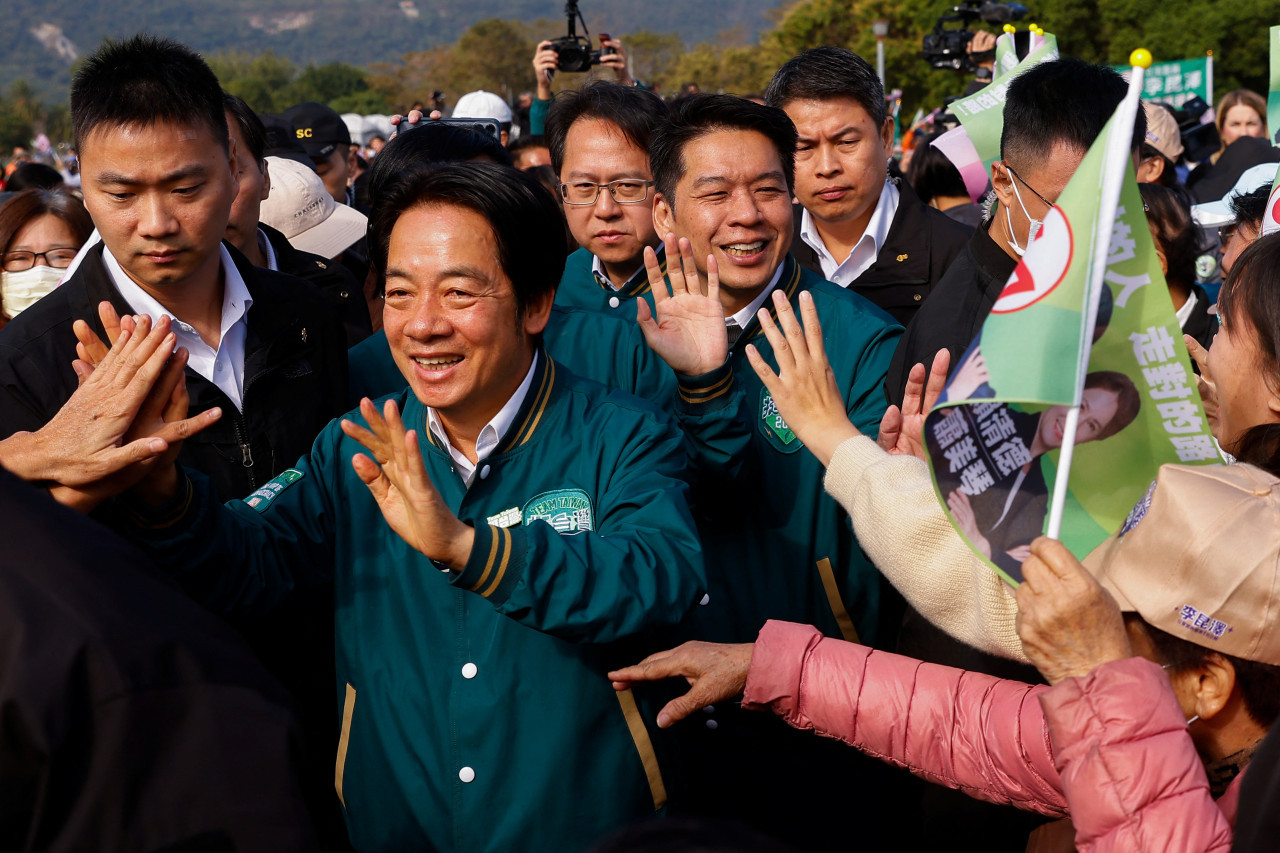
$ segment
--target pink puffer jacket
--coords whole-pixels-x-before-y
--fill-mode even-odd
[[[824,637],[813,627],[770,620],[758,635],[747,682],[743,706],[771,710],[797,728],[814,729],[925,778],[983,799],[1074,821],[1078,850],[1097,851],[1228,851],[1242,773],[1216,804],[1210,796],[1207,778],[1165,674],[1157,664],[1138,658],[1105,664],[1085,678],[1068,679],[1053,687],[1035,686],[923,662]]]

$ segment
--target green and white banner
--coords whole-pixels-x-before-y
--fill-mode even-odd
[[[1016,54],[1011,53],[1012,35],[1004,34],[997,39],[997,67],[999,76],[983,89],[971,95],[952,102],[950,108],[965,130],[982,160],[984,169],[989,173],[991,163],[1000,157],[1000,142],[1003,126],[1003,109],[1009,84],[1023,71],[1041,62],[1058,58],[1056,38],[1051,34],[1033,37],[1032,47],[1027,56],[1013,67],[1005,70],[1010,57],[1016,58]],[[1001,50],[1001,39],[1007,40],[1008,46]]]
[[[1199,58],[1155,63],[1144,74],[1142,100],[1164,103],[1177,109],[1196,96],[1213,106],[1213,69],[1211,56]],[[1115,66],[1115,70],[1127,75],[1130,70],[1129,66]]]
[[[1269,31],[1270,61],[1270,88],[1267,106],[1267,120],[1271,141],[1275,144],[1280,145],[1280,26],[1272,26]]]
[[[1046,532],[1059,466],[1069,466],[1059,537],[1077,556],[1085,555],[1118,529],[1165,463],[1211,463],[1219,461],[1144,212],[1129,155],[1138,92],[1133,89],[1086,156],[1001,293],[979,335],[954,370],[945,392],[926,420],[925,437],[938,496],[956,528],[1002,577],[1017,585],[1031,540]]]

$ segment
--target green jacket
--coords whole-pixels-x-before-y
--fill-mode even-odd
[[[585,249],[580,248],[568,256],[555,301],[556,306],[572,307],[620,315],[634,324],[636,317],[634,298],[644,296],[652,304],[651,290],[646,270],[642,266],[621,289],[616,291],[602,284],[596,279],[593,269],[594,255]],[[664,274],[667,268],[664,245],[657,248],[659,263]]]
[[[398,395],[408,425],[417,429],[429,474],[453,512],[476,528],[476,544],[464,572],[444,572],[393,534],[349,461],[361,448],[331,423],[295,468],[242,502],[219,505],[201,480],[167,510],[139,517],[139,534],[198,596],[221,610],[263,609],[298,585],[332,578],[336,593],[337,705],[343,716],[336,779],[354,845],[360,850],[575,851],[610,830],[662,808],[666,791],[649,733],[631,694],[615,694],[604,673],[672,643],[672,629],[704,594],[700,546],[686,501],[683,441],[671,420],[643,402],[574,376],[542,355],[531,390],[501,447],[481,464],[468,491],[425,425],[425,408],[406,391]]]
[[[751,428],[723,448],[724,466],[700,466],[697,489],[699,527],[706,556],[710,601],[698,609],[695,627],[697,638],[725,642],[751,642],[768,618],[812,624],[830,636],[875,643],[880,591],[880,575],[859,547],[846,513],[823,489],[824,470],[779,417],[771,398],[745,356],[745,344],[752,343],[776,372],[776,360],[757,319],[752,319],[731,351],[729,361],[736,382],[728,392]],[[864,298],[843,289],[802,268],[789,255],[779,284],[799,317],[799,293],[810,291],[821,321],[828,358],[851,420],[862,432],[875,437],[885,408],[883,381],[902,329],[885,313]],[[682,387],[681,396],[689,403],[689,393]]]

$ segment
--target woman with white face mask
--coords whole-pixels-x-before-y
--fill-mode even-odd
[[[0,206],[0,248],[4,270],[0,275],[0,326],[55,288],[64,276],[68,266],[93,229],[92,223],[80,200],[69,192],[59,189],[32,189],[19,193]]]

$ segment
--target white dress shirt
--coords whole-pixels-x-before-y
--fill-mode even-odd
[[[872,266],[885,242],[899,203],[900,193],[896,185],[887,178],[870,220],[862,236],[845,259],[837,260],[826,247],[808,210],[803,208],[800,232],[801,239],[817,253],[824,277],[842,287],[847,287],[863,273]]]
[[[453,446],[435,410],[427,406],[428,426],[431,432],[448,451],[456,466],[456,470],[468,488],[475,478],[476,467],[494,451],[510,428],[531,387],[539,355],[535,352],[529,371],[520,385],[502,408],[482,429],[476,441],[475,449],[477,460],[474,464],[459,450]],[[481,474],[483,479],[487,471]]]

